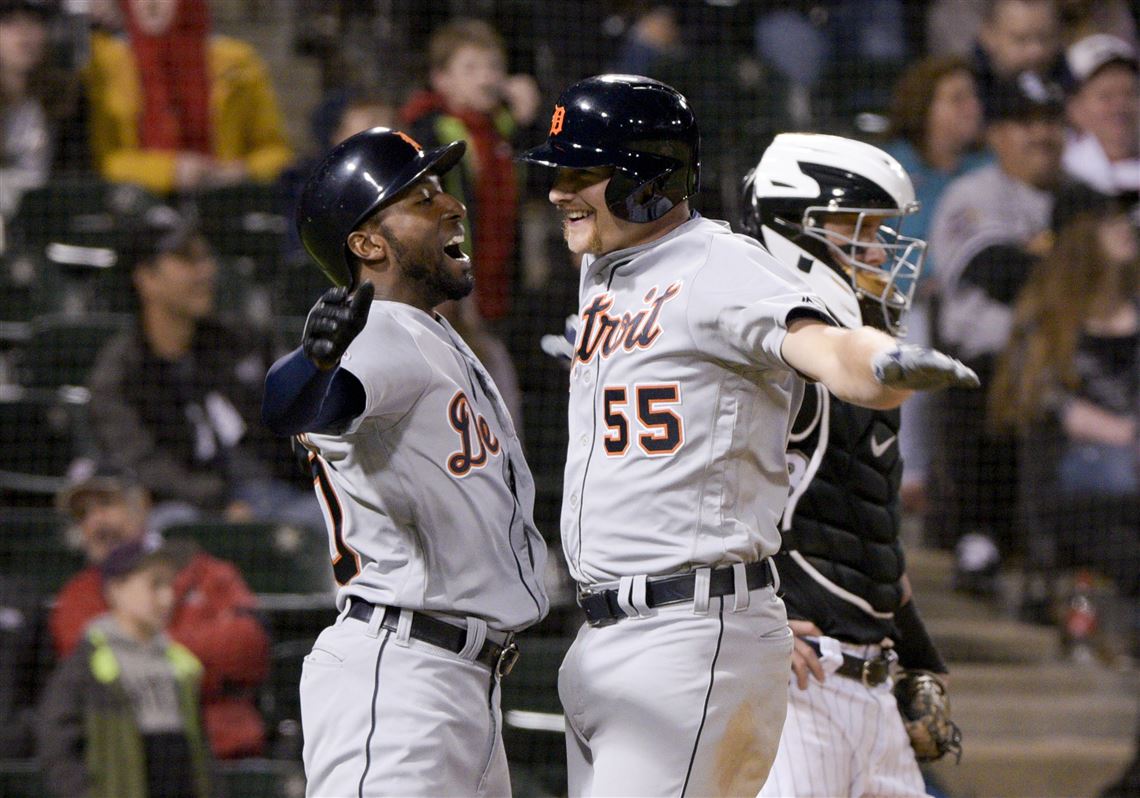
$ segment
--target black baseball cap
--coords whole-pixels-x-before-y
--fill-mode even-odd
[[[152,564],[161,563],[176,569],[176,560],[160,543],[153,539],[144,536],[142,539],[123,543],[112,549],[100,565],[100,574],[104,583],[114,580],[124,578]]]
[[[172,254],[190,255],[194,243],[205,241],[194,219],[167,205],[157,205],[148,209],[130,224],[122,254],[128,266],[134,268],[163,254]]]
[[[1113,195],[1106,194],[1080,182],[1073,181],[1063,185],[1057,192],[1051,214],[1051,228],[1056,235],[1072,221],[1085,214],[1101,217],[1117,214],[1132,214],[1138,206],[1140,199],[1135,190]]]
[[[57,3],[52,0],[0,0],[0,18],[19,12],[26,12],[33,13],[45,19],[55,14],[58,9]]]
[[[1007,121],[1018,121],[1025,122],[1041,119],[1061,120],[1064,116],[1063,94],[1060,86],[1043,78],[1032,72],[1023,72],[1015,78],[996,81],[984,99],[986,122]]]
[[[143,490],[141,484],[133,473],[126,469],[118,468],[108,463],[87,458],[79,458],[70,466],[65,485],[57,494],[55,500],[57,509],[62,513],[78,521],[82,498],[93,494],[127,498]]]

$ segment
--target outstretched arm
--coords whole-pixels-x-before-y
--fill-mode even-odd
[[[835,396],[850,403],[878,409],[898,407],[914,390],[934,390],[950,386],[975,387],[979,384],[976,374],[958,361],[932,349],[900,344],[887,334],[869,327],[863,327],[852,330],[829,326],[817,320],[804,318],[792,323],[782,345],[782,354],[786,362],[803,374],[822,383]]]
[[[302,346],[275,362],[267,374],[262,404],[262,420],[275,434],[287,436],[307,432],[339,432],[364,411],[366,397],[360,381],[349,372],[339,367],[340,357],[365,324],[374,290],[371,283],[364,283],[352,295],[344,288],[333,288],[326,292],[310,311],[302,338]]]

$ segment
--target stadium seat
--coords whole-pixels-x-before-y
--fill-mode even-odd
[[[333,286],[307,253],[302,252],[286,259],[275,276],[272,288],[272,301],[274,312],[277,316],[305,317],[312,306],[326,290]]]
[[[236,798],[303,798],[305,790],[304,770],[299,762],[254,758],[218,763],[216,770],[221,784],[220,794]]]
[[[288,221],[280,211],[277,191],[274,186],[251,183],[205,190],[197,194],[195,200],[200,228],[216,252],[225,259],[247,259],[253,263],[246,266],[246,273],[258,282],[268,283],[278,264],[283,248]]]
[[[53,508],[5,507],[0,512],[0,573],[17,578],[35,574],[35,588],[46,597],[56,592],[65,581],[81,569],[85,564],[82,552],[67,545],[65,538],[66,522]]]
[[[0,796],[7,798],[43,798],[47,793],[40,774],[40,770],[35,760],[13,760],[0,758]]]
[[[558,669],[572,641],[568,636],[528,636],[523,634],[518,641],[521,654],[513,670],[502,682],[503,735],[513,780],[526,785],[529,795],[564,794],[566,779],[565,739],[564,720],[557,690]]]
[[[253,591],[261,595],[320,595],[326,603],[334,588],[327,546],[322,536],[314,531],[288,525],[268,522],[248,522],[205,521],[171,525],[164,533],[167,538],[191,537],[209,554],[233,562],[240,570]]]
[[[13,248],[41,258],[50,244],[119,250],[132,220],[160,202],[156,196],[135,185],[110,183],[94,177],[70,177],[54,179],[44,186],[29,191],[24,194],[10,228]]]
[[[31,322],[29,338],[16,350],[16,377],[19,384],[31,388],[56,388],[62,386],[84,386],[101,347],[113,336],[130,325],[133,317],[123,314],[51,314],[34,318]]]
[[[0,451],[4,451],[4,461],[0,470],[0,493],[8,503],[19,494],[51,497],[64,483],[67,469],[75,457],[89,453],[91,447],[86,416],[89,398],[85,390],[76,389],[56,391],[28,389],[17,386],[2,386],[0,390]]]

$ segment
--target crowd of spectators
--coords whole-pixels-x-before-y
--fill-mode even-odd
[[[554,535],[559,482],[564,384],[537,344],[572,311],[577,278],[552,217],[529,211],[544,199],[546,184],[512,159],[519,143],[545,131],[547,103],[568,80],[609,69],[642,73],[678,85],[705,119],[701,212],[732,220],[742,170],[780,129],[857,135],[886,147],[910,173],[923,208],[905,233],[929,240],[928,259],[909,321],[909,339],[949,350],[977,370],[989,392],[952,391],[905,405],[903,509],[924,519],[926,541],[955,551],[955,587],[993,599],[1014,564],[1023,560],[1055,579],[1076,564],[1097,568],[1132,602],[1133,646],[1140,649],[1140,594],[1136,507],[1140,487],[1140,290],[1136,236],[1140,223],[1140,91],[1135,10],[1127,3],[1068,0],[901,0],[746,3],[589,3],[554,20],[523,3],[472,3],[466,14],[400,15],[406,4],[329,4],[295,3],[297,59],[316,57],[321,92],[310,100],[312,141],[291,142],[278,99],[291,77],[273,72],[251,43],[217,32],[207,0],[0,1],[0,268],[15,273],[44,255],[23,250],[21,199],[56,180],[73,177],[142,187],[155,203],[128,219],[107,208],[117,238],[111,268],[128,309],[122,331],[100,347],[85,385],[85,449],[105,472],[38,492],[74,528],[89,565],[53,597],[39,596],[23,574],[2,575],[0,603],[16,622],[4,626],[0,727],[5,751],[32,753],[34,697],[73,732],[86,700],[107,686],[70,654],[99,648],[124,667],[134,662],[165,686],[166,705],[140,719],[143,745],[173,745],[190,771],[202,763],[181,698],[200,691],[209,759],[261,755],[267,739],[255,697],[267,678],[269,641],[253,595],[234,566],[178,541],[151,552],[168,526],[195,519],[280,521],[323,536],[323,513],[288,441],[271,437],[256,418],[266,364],[297,343],[298,311],[316,298],[312,288],[261,262],[240,275],[195,209],[211,191],[260,186],[264,205],[235,209],[235,218],[279,237],[278,260],[312,271],[291,228],[297,190],[320,153],[362,128],[401,125],[426,147],[465,138],[469,154],[447,189],[468,205],[466,241],[477,275],[476,293],[445,312],[494,374],[534,456],[541,523]],[[123,634],[119,589],[141,572],[155,574],[148,597],[162,623],[142,637]],[[219,285],[236,279],[271,288],[269,309],[254,319],[219,298]],[[0,322],[0,383],[22,341]],[[1046,524],[1058,502],[1090,509],[1080,524]],[[1053,607],[1025,590],[1026,617],[1055,624]],[[61,668],[47,690],[27,674],[54,658]],[[4,485],[3,501],[35,506],[39,500]],[[38,636],[51,633],[50,656],[35,656]],[[148,548],[127,551],[109,572],[103,565],[123,545]],[[40,731],[56,757],[66,754],[46,726]],[[175,644],[199,665],[179,671]],[[859,62],[873,63],[876,80],[859,81]],[[881,92],[883,74],[898,76],[892,93]],[[68,789],[80,779],[60,764]],[[292,291],[290,310],[274,303]]]

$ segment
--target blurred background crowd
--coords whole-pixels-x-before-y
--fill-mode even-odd
[[[84,757],[74,704],[100,677],[69,664],[105,614],[160,609],[162,620],[137,648],[183,646],[200,661],[202,749],[159,750],[180,768],[221,767],[232,795],[290,794],[300,788],[297,686],[301,658],[332,611],[328,542],[309,476],[287,440],[273,438],[258,422],[262,377],[274,358],[297,345],[305,314],[326,285],[293,231],[293,205],[310,168],[331,145],[374,125],[401,127],[426,146],[465,138],[469,154],[445,187],[465,202],[477,291],[445,312],[492,372],[518,423],[539,487],[536,521],[556,551],[565,432],[566,372],[538,346],[576,307],[577,273],[546,199],[549,176],[523,167],[512,154],[544,138],[554,97],[572,80],[606,71],[642,74],[670,83],[690,99],[702,127],[700,213],[737,223],[742,178],[778,131],[836,132],[884,146],[908,169],[923,207],[906,233],[929,240],[928,258],[909,321],[908,338],[958,355],[981,374],[984,389],[921,397],[904,406],[902,509],[915,547],[946,553],[946,589],[1057,637],[1057,658],[1124,671],[1140,660],[1140,88],[1137,73],[1138,5],[1125,0],[678,0],[674,2],[449,0],[0,0],[0,782],[2,794],[42,794],[42,772],[64,775]],[[532,641],[534,674],[518,676],[507,746],[519,759],[516,794],[558,794],[561,742],[545,730],[558,711],[552,670],[578,620],[562,565],[548,574],[557,608]],[[1100,775],[1107,795],[1140,795],[1140,765]],[[170,734],[171,714],[155,711],[142,732],[148,742]],[[150,661],[111,638],[122,666]],[[166,683],[173,703],[184,672]],[[122,588],[148,574],[147,591]]]

